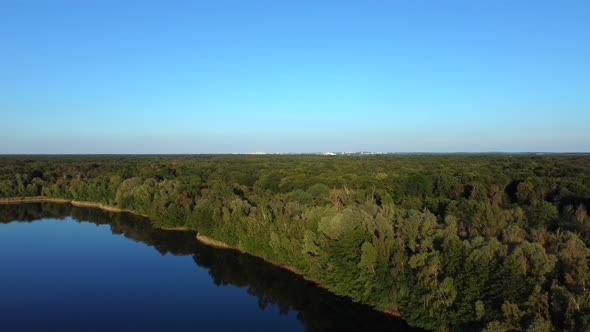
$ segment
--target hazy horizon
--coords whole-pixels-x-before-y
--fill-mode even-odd
[[[405,152],[358,151],[319,151],[297,152],[221,152],[217,153],[213,152],[209,153],[120,153],[2,153],[0,156],[112,156],[203,156],[216,155],[220,156],[227,155],[311,155],[334,156],[359,155],[454,155],[547,155],[583,155],[590,154],[590,152],[567,151],[563,152],[541,151],[488,151],[476,152],[460,151],[438,152],[421,151]]]
[[[240,1],[167,2],[62,1],[9,1],[2,4],[0,30],[4,50],[0,54],[0,120],[0,154],[159,154],[296,153],[354,151],[405,153],[461,153],[526,152],[579,153],[590,152],[590,20],[586,19],[590,6],[588,1],[517,1],[380,2]]]

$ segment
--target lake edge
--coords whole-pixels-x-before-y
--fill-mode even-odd
[[[198,233],[198,231],[184,227],[161,227],[154,225],[149,216],[133,210],[124,209],[96,202],[86,201],[80,201],[63,198],[57,198],[45,196],[26,196],[24,197],[10,197],[0,198],[0,205],[14,205],[32,203],[45,203],[68,204],[76,207],[87,208],[97,208],[104,211],[116,213],[127,213],[146,218],[152,227],[164,231],[197,232],[195,240],[207,246],[218,249],[234,251],[260,259],[265,262],[294,274],[315,285],[315,286],[325,290],[336,296],[344,297],[358,304],[370,307],[373,311],[402,320],[407,324],[407,321],[402,317],[400,313],[387,310],[380,310],[373,307],[366,303],[353,301],[349,296],[338,294],[330,290],[331,289],[315,280],[309,278],[291,266],[278,262],[274,262],[257,255],[244,251],[239,248],[226,243]]]

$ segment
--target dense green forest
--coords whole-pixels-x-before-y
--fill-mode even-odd
[[[536,331],[565,330],[590,330],[590,216],[590,155],[456,155],[300,156],[0,156],[0,197],[43,196],[98,202],[147,214],[156,226],[184,226],[270,261],[286,265],[338,294],[402,317],[411,325],[433,330],[451,329],[524,330]]]

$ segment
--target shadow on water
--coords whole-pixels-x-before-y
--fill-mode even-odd
[[[40,203],[40,204],[0,205],[0,223],[21,222],[31,222],[44,218],[64,219],[70,217],[81,224],[86,222],[101,225],[109,225],[113,234],[120,234],[131,240],[143,243],[154,248],[163,255],[168,253],[174,255],[191,255],[198,266],[207,269],[215,286],[232,285],[246,289],[249,294],[258,298],[259,307],[263,309],[270,304],[276,305],[283,314],[294,310],[307,331],[416,331],[402,320],[376,311],[367,306],[354,303],[349,299],[337,296],[286,270],[265,262],[259,258],[232,250],[209,247],[196,241],[194,232],[165,231],[153,228],[145,218],[125,213],[112,213],[94,208],[80,208],[65,204]]]

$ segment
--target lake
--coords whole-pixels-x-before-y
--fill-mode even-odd
[[[66,204],[43,204],[0,205],[0,331],[324,331],[414,331],[402,321],[328,292],[292,273],[251,256],[232,250],[214,248],[198,243],[193,232],[164,231],[152,228],[146,219],[126,213],[111,213],[92,208],[79,208]]]

